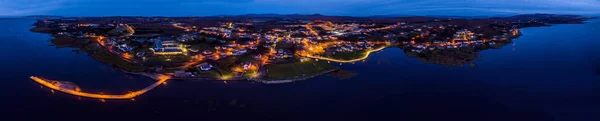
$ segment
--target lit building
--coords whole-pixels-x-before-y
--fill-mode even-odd
[[[196,66],[199,70],[204,71],[208,71],[212,69],[214,67],[212,65],[205,62],[206,63],[199,64],[201,65]]]
[[[155,48],[151,48],[154,54],[159,55],[175,55],[184,54],[182,47],[176,42],[174,41],[155,41]]]

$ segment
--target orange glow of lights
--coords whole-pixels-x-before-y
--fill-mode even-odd
[[[258,70],[258,66],[257,66],[253,64],[251,64],[248,68],[248,70],[253,71],[254,71]]]
[[[232,70],[236,72],[243,72],[243,69],[240,67],[233,67]]]
[[[128,59],[133,59],[133,55],[128,53],[123,53],[122,56],[123,58]]]
[[[331,58],[326,57],[318,56],[307,55],[306,57],[315,59],[319,60],[318,59],[330,61],[341,63],[351,63],[353,62],[365,60],[370,54],[370,53],[380,51],[386,48],[385,46],[378,48],[373,50],[367,51],[365,55],[363,57],[355,59],[348,60],[344,60]]]
[[[232,76],[230,75],[224,75],[222,76],[218,79],[224,80],[228,80],[232,78]],[[224,83],[226,83],[225,81]]]
[[[95,39],[96,41],[97,43],[98,41],[98,44],[102,45],[100,46],[105,46],[104,36],[103,38],[103,36],[99,36]]]
[[[203,61],[204,60],[204,56],[200,55],[197,55],[195,59],[190,61],[191,62],[187,62],[184,66],[185,68],[189,68],[193,66],[194,65],[198,64],[198,63]]]
[[[58,81],[49,80],[33,76],[29,78],[40,84],[53,90],[61,91],[62,92],[73,95],[83,97],[100,99],[104,100],[105,99],[131,99],[135,97],[143,94],[151,90],[170,79],[172,77],[165,75],[158,75],[157,77],[156,75],[157,82],[143,89],[136,91],[120,95],[110,95],[99,93],[89,93],[71,89],[63,88],[58,85]]]

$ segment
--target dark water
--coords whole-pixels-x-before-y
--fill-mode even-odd
[[[0,88],[0,115],[24,118],[47,119],[38,115],[52,115],[64,117],[74,117],[86,115],[105,118],[120,115],[141,115],[132,119],[159,119],[151,117],[179,115],[165,118],[171,119],[184,118],[202,120],[206,119],[221,120],[229,119],[242,120],[401,120],[520,121],[598,121],[600,89],[600,20],[581,25],[560,25],[548,27],[522,29],[524,36],[515,40],[515,44],[499,49],[486,50],[480,53],[482,57],[475,61],[476,67],[448,67],[440,65],[424,63],[415,58],[408,57],[399,49],[387,49],[371,56],[366,62],[340,65],[343,69],[359,74],[351,79],[341,80],[326,75],[309,80],[285,84],[268,85],[249,82],[193,81],[173,81],[133,100],[103,102],[93,99],[82,99],[61,93],[52,93],[27,78],[32,75],[52,79],[75,82],[86,92],[124,93],[130,90],[141,89],[154,81],[141,76],[124,74],[90,58],[84,53],[78,54],[67,48],[57,48],[49,45],[50,35],[28,32],[34,20],[18,19],[15,20],[0,20],[0,51],[4,52],[0,60],[0,78],[3,82]]]

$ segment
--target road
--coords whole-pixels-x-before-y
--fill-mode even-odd
[[[132,28],[134,27],[129,26],[131,25],[125,24],[125,26],[128,32],[129,30],[129,33],[125,36],[132,36],[135,32],[136,31]]]
[[[192,30],[186,27],[175,24],[172,25],[176,28],[183,29],[186,31],[189,31]]]
[[[306,29],[310,31],[311,34],[315,36],[320,40],[322,39],[316,31],[312,28],[311,24],[315,23],[313,22],[309,22],[311,23],[307,23],[305,26]]]
[[[385,46],[375,49],[367,51],[365,55],[363,57],[355,59],[347,60],[337,59],[325,57],[319,56],[306,55],[305,57],[311,58],[315,59],[324,60],[335,62],[342,63],[349,63],[356,62],[364,60],[369,57],[369,55],[373,52],[381,51],[382,50],[386,48],[386,46]]]
[[[114,95],[104,94],[90,93],[78,91],[72,89],[62,88],[60,86],[52,84],[52,80],[49,80],[33,76],[29,78],[40,84],[53,90],[61,91],[62,92],[73,95],[83,97],[101,99],[133,99],[133,98],[143,94],[157,87],[161,84],[165,84],[168,79],[169,81],[170,77],[171,76],[162,75],[158,75],[157,77],[158,81],[155,83],[147,87],[140,90],[127,93],[128,94]]]

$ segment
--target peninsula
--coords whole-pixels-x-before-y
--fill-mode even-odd
[[[555,24],[579,24],[593,18],[574,15],[530,14],[502,17],[483,18],[439,17],[416,16],[412,17],[393,17],[383,16],[363,17],[312,15],[287,15],[251,14],[234,16],[182,17],[84,17],[30,16],[39,20],[31,31],[50,34],[54,37],[52,44],[58,47],[76,48],[80,52],[86,52],[93,58],[129,73],[140,74],[160,80],[149,89],[124,95],[105,96],[82,93],[94,98],[111,97],[106,99],[132,98],[147,91],[169,79],[194,80],[248,80],[266,83],[286,83],[310,78],[336,71],[340,69],[331,63],[353,63],[363,61],[372,53],[389,48],[401,48],[409,56],[420,59],[421,61],[449,66],[463,66],[478,58],[478,51],[505,46],[521,35],[520,28],[548,26]],[[37,82],[53,89],[80,94],[77,87],[69,90],[52,84],[66,84],[31,76]]]

